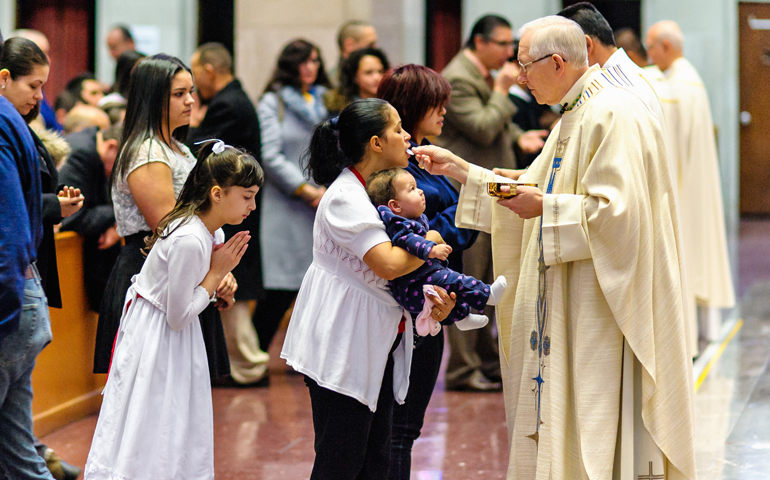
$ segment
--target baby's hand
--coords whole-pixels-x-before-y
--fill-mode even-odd
[[[429,253],[429,258],[437,258],[441,260],[446,260],[448,256],[452,251],[452,247],[446,244],[438,244],[433,247]]]

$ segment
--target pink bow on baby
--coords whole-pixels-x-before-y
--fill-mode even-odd
[[[422,310],[418,315],[415,322],[415,327],[418,335],[422,336],[426,336],[429,334],[433,336],[437,335],[441,330],[441,324],[431,316],[432,309],[434,305],[433,298],[440,298],[433,285],[423,285],[423,290],[425,298],[425,302]]]

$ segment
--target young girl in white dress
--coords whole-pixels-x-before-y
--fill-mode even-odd
[[[213,413],[208,363],[198,315],[211,301],[222,278],[238,264],[250,238],[247,232],[240,232],[223,244],[224,235],[220,228],[225,224],[239,224],[255,209],[255,194],[263,182],[262,170],[254,158],[219,141],[211,141],[204,145],[172,211],[160,222],[154,234],[146,240],[149,253],[140,273],[134,277],[126,297],[103,401],[85,471],[87,480],[113,479],[126,480],[152,479],[207,480],[214,477],[213,448]]]

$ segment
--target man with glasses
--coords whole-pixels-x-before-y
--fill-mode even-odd
[[[540,104],[560,104],[562,115],[540,155],[519,180],[538,186],[516,186],[513,198],[497,200],[487,194],[487,182],[499,180],[490,170],[475,166],[445,150],[426,145],[413,150],[429,173],[450,175],[464,185],[457,210],[456,225],[491,232],[496,272],[509,279],[507,291],[497,309],[510,451],[508,478],[531,479],[638,478],[680,480],[696,478],[692,408],[693,389],[692,364],[686,350],[683,297],[685,290],[679,220],[661,126],[638,93],[606,76],[596,64],[589,68],[584,33],[576,23],[557,15],[535,20],[522,27],[518,58],[522,65],[518,82],[527,84]]]
[[[516,168],[512,142],[517,141],[524,152],[533,152],[541,149],[546,131],[539,130],[525,133],[511,121],[516,109],[508,96],[508,90],[516,82],[517,66],[507,61],[513,54],[513,34],[510,22],[498,15],[486,15],[476,22],[464,47],[446,67],[442,73],[453,88],[444,119],[443,133],[435,142],[484,167]],[[450,355],[445,384],[448,390],[496,391],[501,390],[499,356],[491,321],[485,328],[463,332],[452,326],[448,328]],[[473,247],[463,252],[464,272],[490,284],[494,280],[489,235],[482,232]],[[493,319],[494,309],[488,308],[484,313]],[[498,71],[496,77],[491,76],[494,70]]]

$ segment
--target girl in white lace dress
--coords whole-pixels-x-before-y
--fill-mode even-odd
[[[85,478],[89,480],[127,480],[152,479],[207,480],[214,477],[213,450],[213,416],[208,363],[198,314],[210,303],[222,278],[236,266],[247,247],[248,232],[239,232],[223,245],[222,224],[240,224],[255,207],[254,198],[263,181],[261,168],[252,156],[213,140],[203,147],[173,210],[161,220],[154,235],[147,240],[147,247],[151,249],[140,273],[134,277],[126,297],[103,401],[86,467]]]

